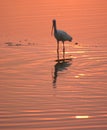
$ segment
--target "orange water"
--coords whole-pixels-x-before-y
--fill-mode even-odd
[[[14,0],[9,1],[3,0],[0,4],[0,130],[38,130],[102,130],[107,130],[107,57],[107,43],[106,45],[107,37],[107,4],[106,0],[66,0],[56,0],[52,1],[48,0],[41,0],[37,1],[33,0],[28,1]],[[73,38],[73,43],[66,42],[66,58],[70,58],[72,59],[59,65],[56,61],[56,40],[51,35],[52,19],[56,19],[58,28],[68,32]],[[60,58],[62,55],[62,47],[60,43]],[[8,46],[7,42],[12,42],[12,46]],[[77,41],[78,45],[74,45]],[[16,44],[20,44],[20,46],[16,46]]]

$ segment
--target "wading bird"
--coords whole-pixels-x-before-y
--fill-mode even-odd
[[[54,19],[52,22],[53,26],[52,24],[52,30],[51,35],[53,32],[53,28],[54,30],[54,35],[57,41],[57,57],[59,61],[59,41],[62,41],[63,45],[63,59],[65,59],[65,49],[64,42],[67,41],[72,41],[72,37],[65,32],[61,30],[57,30],[56,24],[56,20]]]

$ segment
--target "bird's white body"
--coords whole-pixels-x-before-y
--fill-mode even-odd
[[[71,41],[72,39],[72,37],[65,32],[61,30],[57,30],[55,33],[54,31],[54,35],[57,41],[63,41],[61,42],[67,41]]]
[[[61,30],[57,30],[56,24],[56,20],[53,20],[52,32],[54,28],[54,35],[57,41],[57,56],[59,61],[59,41],[62,41],[63,45],[63,57],[65,60],[65,49],[64,42],[67,41],[72,41],[72,37],[65,32]]]

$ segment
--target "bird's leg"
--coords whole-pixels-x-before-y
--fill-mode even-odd
[[[65,59],[65,50],[64,41],[63,44],[63,59]]]
[[[57,41],[57,58],[59,62],[59,41]]]

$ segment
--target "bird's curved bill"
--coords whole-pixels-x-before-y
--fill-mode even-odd
[[[53,35],[53,27],[52,25],[51,36]]]

